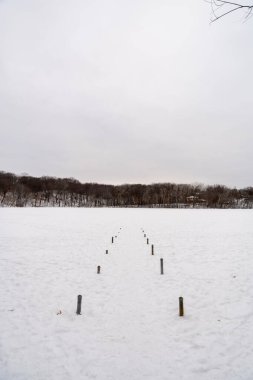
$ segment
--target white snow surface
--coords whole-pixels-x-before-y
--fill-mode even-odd
[[[249,210],[100,209],[74,209],[14,208],[0,210],[0,380],[67,380],[71,379],[128,380],[197,380],[253,380],[253,212]],[[185,317],[178,317],[178,296],[184,296]],[[80,293],[83,297],[81,316],[76,314],[77,297]],[[160,274],[160,257],[164,258],[164,275]],[[147,233],[150,244],[146,242],[142,229]],[[154,244],[155,255],[151,256],[151,244]],[[97,265],[101,265],[101,274],[97,274]],[[116,235],[115,244],[111,244],[111,237]]]

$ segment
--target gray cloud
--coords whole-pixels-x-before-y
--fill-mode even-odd
[[[252,186],[252,98],[253,79],[251,75],[253,56],[251,37],[253,26],[252,20],[242,24],[242,16],[238,14],[209,26],[210,10],[208,4],[199,0],[166,1],[142,0],[128,1],[74,0],[36,0],[7,0],[0,3],[0,155],[1,169],[19,173],[24,171],[34,175],[74,176],[83,181],[93,181],[110,183],[141,182],[146,183],[164,181],[222,183],[232,186]]]

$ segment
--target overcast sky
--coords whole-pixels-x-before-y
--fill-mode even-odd
[[[253,74],[253,18],[243,23],[243,14],[235,14],[210,25],[210,5],[200,0],[0,0],[0,170],[9,171],[19,174],[25,172],[35,176],[48,175],[77,178],[81,181],[107,183],[200,182],[208,184],[222,183],[229,186],[244,187],[253,185]]]

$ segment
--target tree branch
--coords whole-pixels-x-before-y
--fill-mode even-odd
[[[246,20],[251,16],[253,9],[253,4],[244,5],[239,3],[225,0],[204,0],[207,2],[211,5],[213,17],[213,19],[211,19],[211,23],[212,23],[229,14],[239,10],[243,10],[243,9],[247,11],[247,14],[245,18]],[[225,10],[223,11],[225,12],[220,12],[221,9]]]

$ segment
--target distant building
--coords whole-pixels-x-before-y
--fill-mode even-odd
[[[196,196],[190,195],[192,196],[188,196],[186,199],[189,206],[190,207],[205,207],[207,205],[207,201],[205,199],[201,199],[197,196]]]

